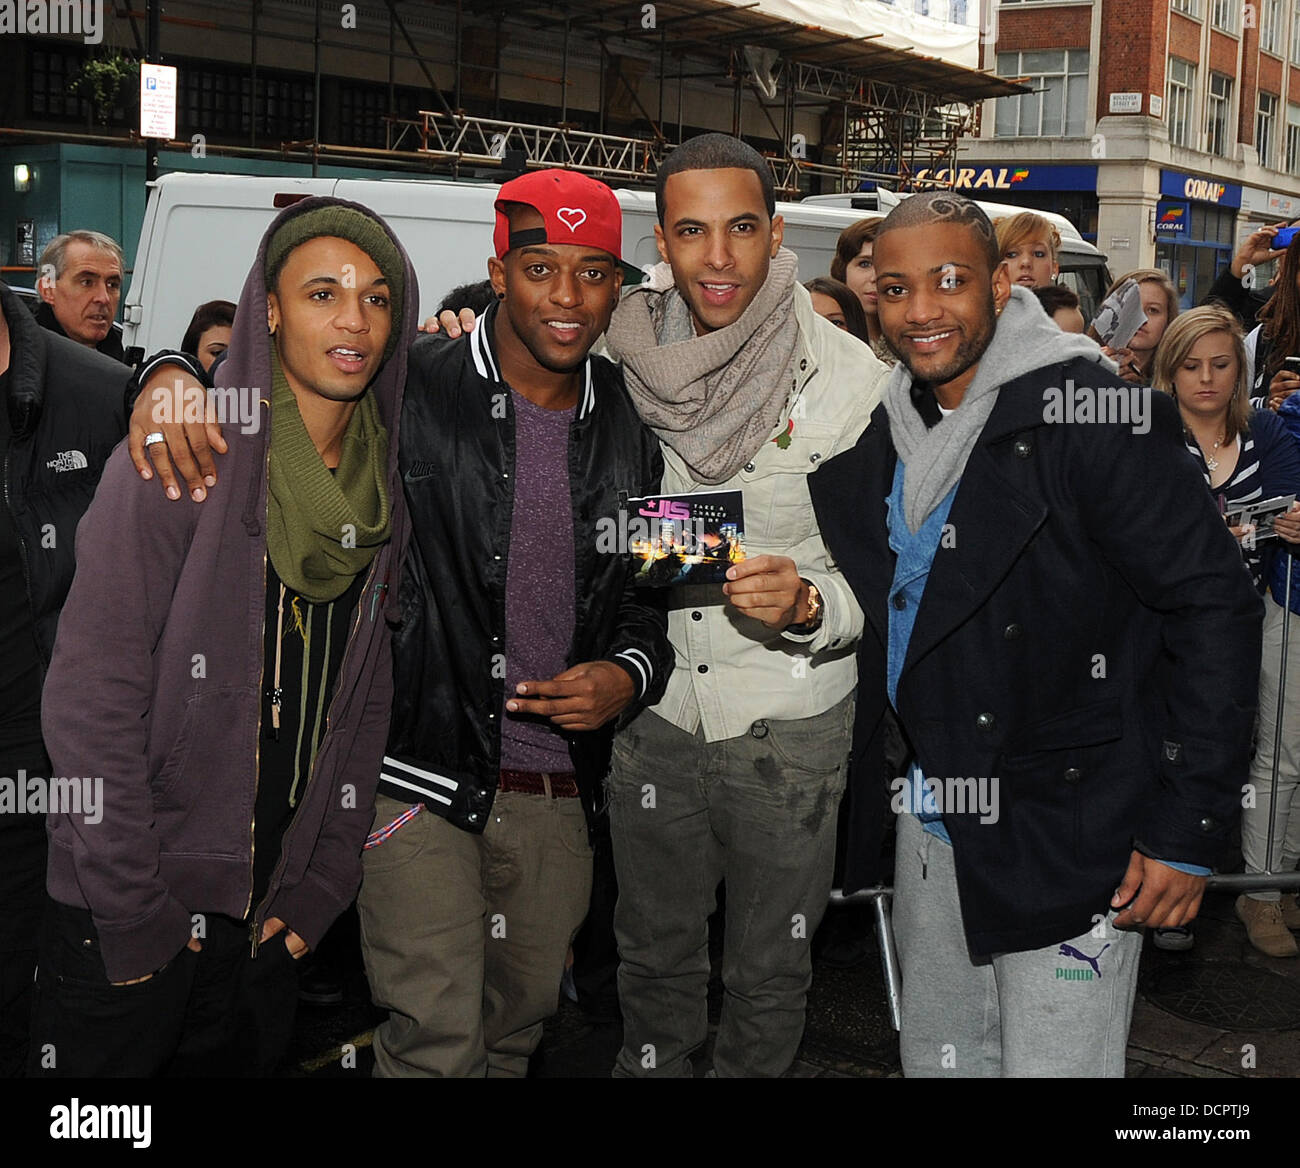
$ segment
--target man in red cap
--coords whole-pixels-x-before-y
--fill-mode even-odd
[[[665,615],[635,590],[624,557],[598,552],[602,521],[616,520],[620,495],[656,491],[663,466],[656,441],[638,418],[615,365],[588,352],[607,326],[620,288],[621,212],[611,190],[573,172],[550,170],[528,174],[501,187],[489,273],[497,301],[474,332],[457,340],[425,336],[412,349],[410,408],[403,418],[401,457],[414,530],[401,599],[404,622],[394,639],[396,700],[359,903],[367,971],[375,1002],[391,1012],[375,1031],[376,1074],[522,1076],[556,1004],[567,951],[587,912],[593,875],[589,827],[609,758],[614,721],[659,700],[672,665]]]
[[[522,1076],[557,1001],[567,951],[587,912],[592,879],[591,829],[601,780],[608,769],[615,718],[628,719],[661,697],[673,664],[665,612],[633,587],[627,560],[599,538],[618,517],[620,498],[655,492],[663,470],[658,441],[640,422],[616,365],[588,352],[607,327],[621,283],[621,211],[609,187],[574,172],[551,170],[528,174],[501,187],[489,271],[495,302],[472,335],[422,337],[411,347],[398,458],[412,526],[399,599],[402,622],[393,639],[395,699],[358,904],[367,972],[374,1001],[390,1012],[373,1037],[377,1075]],[[135,463],[170,482],[165,443],[139,447],[140,429],[161,429],[174,447],[203,439],[203,425],[156,427],[149,421],[150,378],[133,417]]]

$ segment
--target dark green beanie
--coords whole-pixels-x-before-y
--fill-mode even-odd
[[[272,289],[281,269],[291,252],[304,243],[318,237],[338,237],[353,243],[374,261],[387,281],[390,296],[392,328],[384,353],[384,361],[393,355],[402,332],[405,263],[400,252],[378,221],[350,207],[330,205],[301,213],[285,221],[272,236],[266,250],[266,282],[268,291]]]

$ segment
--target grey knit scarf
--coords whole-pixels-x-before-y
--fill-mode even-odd
[[[1097,343],[1084,335],[1064,333],[1045,312],[1031,290],[1014,285],[989,345],[981,357],[976,374],[956,411],[928,429],[911,398],[912,374],[901,360],[894,366],[885,385],[884,403],[890,424],[892,440],[904,469],[903,497],[904,517],[913,535],[961,477],[973,447],[991,415],[1001,386],[1035,369],[1079,358],[1094,361],[1112,374],[1117,371],[1115,364],[1103,356]]]
[[[688,307],[674,286],[670,266],[657,264],[645,282],[629,292],[617,306],[605,337],[609,356],[623,363],[626,385],[644,422],[681,457],[696,480],[711,485],[728,481],[770,439],[790,395],[798,332],[793,300],[799,260],[784,247],[771,262],[768,277],[740,318],[730,325],[697,337]]]

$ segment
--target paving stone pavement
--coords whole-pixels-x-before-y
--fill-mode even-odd
[[[1169,953],[1156,949],[1147,937],[1128,1051],[1128,1076],[1134,1078],[1300,1078],[1300,960],[1270,959],[1253,951],[1234,915],[1232,894],[1211,893],[1196,925],[1196,946],[1188,953]],[[789,1078],[879,1078],[900,1076],[897,1037],[889,1023],[882,972],[868,914],[862,908],[832,908],[814,946],[814,975],[804,1041]],[[341,1077],[369,1074],[373,1064],[369,1044],[372,1027],[383,1015],[370,1004],[363,974],[355,966],[346,978],[344,1003],[339,1006],[300,1006],[288,1076]],[[548,1024],[530,1073],[538,1077],[607,1077],[622,1040],[619,1023],[591,1024],[576,1006],[562,998],[559,1012]],[[828,945],[865,938],[866,958],[852,969],[834,968],[823,958]],[[716,1026],[722,999],[714,940],[715,975],[710,990],[710,1023]],[[709,1065],[707,1045],[695,1070],[702,1075]],[[1266,1025],[1251,1024],[1254,1016],[1265,1016]]]

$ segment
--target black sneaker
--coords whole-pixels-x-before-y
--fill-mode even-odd
[[[317,962],[308,955],[299,971],[299,1000],[316,1005],[331,1005],[341,1003],[344,998],[341,980],[328,965]]]

